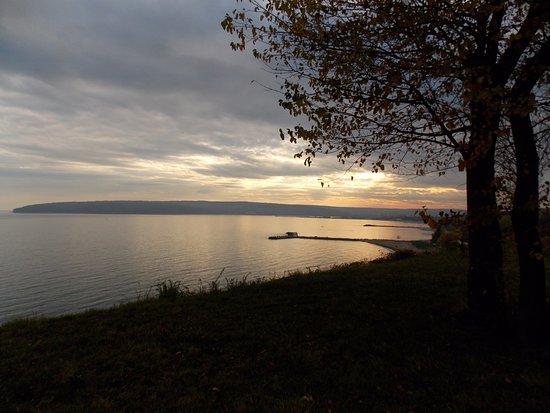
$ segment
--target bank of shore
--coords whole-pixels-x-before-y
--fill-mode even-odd
[[[110,309],[60,317],[11,322],[0,327],[0,404],[4,411],[47,412],[349,412],[380,411],[484,411],[513,412],[550,411],[550,346],[524,349],[515,341],[512,327],[474,321],[465,310],[466,285],[464,256],[442,252],[429,254],[395,254],[392,260],[342,266],[330,270],[248,285],[228,282],[229,290],[222,291],[214,284],[209,294],[188,294],[171,284],[158,287],[162,298],[151,298]]]

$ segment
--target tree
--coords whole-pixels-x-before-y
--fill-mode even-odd
[[[510,97],[515,85],[522,81],[529,61],[545,47],[541,41],[549,33],[550,3],[546,0],[479,0],[475,1],[439,0],[347,0],[247,0],[250,7],[236,10],[222,21],[223,28],[238,37],[232,46],[237,51],[251,47],[254,56],[265,63],[281,81],[279,105],[302,120],[297,126],[281,133],[281,138],[306,145],[297,155],[309,166],[318,153],[334,153],[341,162],[352,162],[362,166],[369,161],[374,172],[390,167],[397,172],[412,169],[418,174],[435,171],[441,174],[453,166],[466,171],[469,243],[468,304],[474,311],[497,312],[502,304],[502,248],[496,192],[495,157],[497,143],[509,134],[501,125],[507,115],[514,123],[518,100]],[[518,180],[517,189],[528,184]]]
[[[511,135],[506,143],[498,148],[498,194],[500,207],[506,214],[510,213],[518,257],[520,273],[520,299],[522,335],[529,340],[538,340],[543,332],[537,327],[544,323],[544,313],[546,305],[546,275],[543,258],[543,246],[538,232],[539,222],[539,206],[549,208],[550,181],[538,180],[544,178],[550,168],[550,142],[548,131],[537,127],[541,125],[541,119],[533,123],[530,112],[520,110],[519,103],[509,116]],[[542,120],[548,120],[547,113]],[[520,99],[517,95],[513,99]]]
[[[512,221],[517,248],[521,278],[520,279],[520,308],[523,328],[526,335],[537,338],[539,330],[538,326],[544,322],[544,315],[546,308],[546,278],[542,245],[538,231],[539,213],[539,159],[534,128],[531,120],[533,89],[550,67],[550,38],[546,38],[539,49],[528,60],[513,86],[510,95],[511,104],[509,110],[509,116],[514,145],[516,170],[516,183],[513,202],[512,215]]]
[[[520,272],[520,314],[523,333],[529,339],[537,339],[541,332],[539,326],[543,324],[546,305],[546,276],[544,264],[542,243],[538,232],[539,212],[539,205],[548,203],[549,181],[544,182],[541,186],[539,179],[550,168],[549,135],[548,93],[549,79],[543,75],[550,69],[550,38],[543,30],[540,39],[535,39],[533,48],[525,56],[525,62],[519,68],[507,96],[507,116],[511,133],[510,140],[500,147],[500,161],[497,165],[501,174],[500,180],[502,185],[500,189],[502,206],[511,210],[512,222],[517,249]]]

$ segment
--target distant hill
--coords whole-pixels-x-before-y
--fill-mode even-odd
[[[328,217],[365,219],[418,220],[418,217],[414,217],[414,209],[360,208],[352,208],[308,205],[293,205],[269,203],[241,202],[180,201],[92,201],[88,202],[61,202],[29,205],[14,209],[13,213],[50,213],[79,214],[167,214],[171,215],[190,214],[247,215],[293,216],[302,217]]]

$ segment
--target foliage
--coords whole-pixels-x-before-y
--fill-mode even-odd
[[[410,258],[416,254],[415,252],[411,250],[403,249],[404,250],[400,250],[392,251],[391,253],[386,256],[372,260],[371,263],[379,264],[384,263],[401,260]]]
[[[236,10],[222,21],[223,28],[239,38],[231,46],[238,51],[251,46],[253,55],[265,63],[281,80],[279,105],[295,116],[301,116],[305,122],[280,134],[295,143],[302,140],[307,146],[296,155],[309,165],[317,153],[334,153],[341,162],[352,161],[360,165],[370,161],[373,172],[384,170],[388,166],[400,172],[410,169],[421,175],[433,169],[441,174],[456,165],[461,169],[491,148],[493,139],[509,136],[509,129],[504,128],[479,146],[472,146],[470,140],[472,122],[488,122],[493,114],[499,115],[508,103],[504,98],[516,80],[525,75],[527,57],[540,50],[543,39],[532,37],[545,25],[532,17],[536,12],[548,16],[548,7],[541,1],[523,2],[519,1],[431,1],[413,2],[378,0],[366,2],[293,0],[289,1],[249,1],[251,8]],[[472,118],[472,110],[482,105],[485,117]]]
[[[432,216],[424,206],[423,208],[415,213],[419,215],[423,222],[429,226],[434,232],[432,236],[432,243],[447,247],[458,246],[463,249],[464,243],[468,241],[468,235],[466,225],[466,215],[464,212],[451,210],[449,212],[439,211],[436,217]]]

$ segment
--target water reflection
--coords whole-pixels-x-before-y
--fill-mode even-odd
[[[215,279],[225,267],[223,278],[284,276],[290,270],[323,267],[346,262],[377,258],[388,250],[366,243],[292,239],[279,241],[268,241],[267,236],[294,230],[302,235],[355,238],[414,239],[429,239],[430,235],[421,224],[413,228],[365,227],[364,224],[403,225],[392,221],[378,221],[255,216],[206,216],[68,215],[33,215],[1,214],[0,219],[0,321],[10,318],[39,314],[52,315],[111,305],[122,301],[134,299],[154,284],[164,279],[181,280],[192,288]]]

